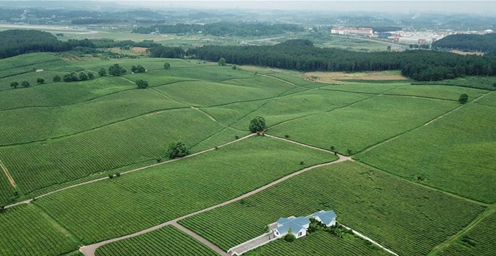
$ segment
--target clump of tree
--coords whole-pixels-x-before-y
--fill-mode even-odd
[[[171,68],[171,64],[167,62],[165,63],[164,64],[164,69],[169,70]]]
[[[459,101],[460,104],[464,104],[468,102],[468,95],[466,94],[461,94],[458,101]]]
[[[168,148],[167,154],[170,159],[178,158],[179,157],[183,157],[189,154],[189,150],[188,149],[184,143],[180,141],[176,141],[171,143]]]
[[[70,82],[85,81],[89,80],[94,79],[94,75],[91,73],[80,72],[78,75],[76,72],[72,72],[64,75],[62,79],[65,82]],[[61,77],[54,77],[54,81],[59,79]]]
[[[78,76],[75,72],[70,72],[72,73],[65,74],[63,77],[63,81],[66,82],[72,82],[79,81],[79,77]]]
[[[119,65],[120,64],[114,64],[114,65],[109,67],[108,74],[112,75],[113,76],[118,76],[125,75],[127,72],[127,70]]]
[[[61,82],[62,78],[58,75],[55,75],[53,78],[53,82]]]
[[[14,89],[16,89],[19,85],[19,83],[15,81],[13,82],[11,82],[10,87]]]
[[[100,68],[100,70],[98,72],[99,76],[102,77],[107,76],[107,72],[106,69],[102,68]]]
[[[144,89],[148,88],[149,84],[148,85],[148,81],[140,79],[138,80],[137,80],[136,84],[138,89]]]
[[[37,78],[37,84],[44,84],[45,83],[45,79],[43,78]]]
[[[22,87],[26,88],[29,87],[30,87],[30,83],[27,81],[22,81],[21,83]]]
[[[252,133],[259,132],[263,132],[266,128],[266,123],[264,118],[260,116],[258,116],[251,120],[249,127],[249,129]]]
[[[145,73],[146,71],[146,70],[142,65],[138,65],[138,66],[133,65],[131,69],[132,72],[135,73]]]

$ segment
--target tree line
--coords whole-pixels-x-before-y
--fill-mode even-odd
[[[402,75],[418,81],[436,81],[466,76],[496,76],[496,57],[464,56],[445,52],[418,50],[399,52],[380,52],[362,53],[338,49],[314,47],[311,41],[297,39],[299,40],[290,40],[274,46],[205,46],[189,49],[187,52],[183,50],[177,57],[181,57],[182,55],[209,61],[217,61],[222,57],[229,63],[240,65],[254,65],[302,71],[332,71],[351,72],[374,71],[401,70]],[[152,47],[149,52],[152,57],[164,57],[162,53],[171,51],[171,47],[159,47],[160,51]]]
[[[465,34],[451,35],[441,39],[433,43],[432,46],[433,48],[448,49],[455,49],[465,51],[496,52],[496,33],[490,33],[492,34],[480,35],[473,35]]]
[[[257,23],[239,23],[220,22],[216,23],[212,23],[203,25],[197,24],[188,24],[180,23],[172,25],[157,25],[146,27],[140,27],[133,29],[133,33],[148,34],[154,32],[165,34],[182,34],[197,33],[201,32],[203,34],[218,36],[265,36],[282,34],[286,32],[299,32],[305,30],[301,27],[294,24],[279,24]]]
[[[70,40],[66,42],[59,41],[55,36],[47,32],[32,30],[9,30],[0,32],[0,58],[5,58],[32,52],[59,52],[68,51],[80,47],[86,47],[93,48],[95,47],[91,41],[87,39],[81,40]]]

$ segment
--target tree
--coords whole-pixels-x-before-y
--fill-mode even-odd
[[[458,100],[460,104],[464,104],[467,103],[468,99],[468,95],[466,94],[462,94],[461,96],[460,94],[459,100]]]
[[[294,234],[293,233],[291,228],[289,228],[288,231],[289,232],[285,235],[284,240],[288,242],[292,242],[295,241],[296,238]]]
[[[58,75],[55,75],[53,78],[53,82],[60,82],[62,78]]]
[[[146,69],[141,65],[135,66],[133,65],[131,69],[132,72],[135,73],[145,73],[146,71]]]
[[[40,84],[44,84],[45,83],[45,79],[43,78],[37,78],[37,83]]]
[[[103,68],[101,68],[98,72],[99,76],[102,77],[106,76],[107,74],[106,70]]]
[[[25,88],[30,87],[30,83],[28,81],[24,81],[20,84]]]
[[[187,148],[185,144],[180,141],[175,141],[177,142],[173,142],[169,145],[167,153],[170,159],[172,159],[185,156],[189,154],[189,150]]]
[[[119,76],[123,75],[127,73],[126,69],[125,69],[118,64],[114,64],[113,66],[109,67],[109,71],[108,73],[113,76]]]
[[[234,64],[232,67],[233,70],[236,70],[237,68],[236,64],[235,66]]]
[[[12,87],[10,88],[16,89],[19,85],[19,83],[14,81],[15,82],[11,82],[10,86]]]
[[[140,79],[140,81],[139,79],[136,83],[138,89],[144,89],[148,87],[148,82],[145,80]]]
[[[93,78],[94,80],[94,74],[90,72],[88,74],[88,79],[92,80]]]
[[[251,120],[249,127],[249,129],[252,133],[256,132],[260,132],[265,130],[266,126],[265,119],[262,117],[258,116]]]
[[[86,73],[82,72],[80,72],[79,75],[79,80],[81,81],[85,81],[89,79]]]
[[[387,47],[387,51],[391,51],[391,45],[388,45]]]
[[[63,76],[63,81],[66,82],[72,82],[79,81],[79,77],[78,76],[75,72],[70,72],[72,73],[69,73]]]
[[[226,66],[226,60],[224,58],[220,58],[218,62],[218,65],[222,66]]]
[[[169,70],[171,67],[170,63],[166,62],[165,64],[164,62],[164,69]]]

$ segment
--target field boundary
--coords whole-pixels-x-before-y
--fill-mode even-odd
[[[6,167],[2,161],[0,159],[0,167],[3,171],[9,182],[11,186],[15,189],[17,188],[17,186],[15,182],[15,181]]]

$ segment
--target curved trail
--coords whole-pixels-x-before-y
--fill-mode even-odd
[[[256,194],[278,184],[302,173],[318,168],[348,161],[352,161],[351,157],[347,157],[339,154],[336,155],[340,158],[338,160],[308,167],[296,172],[290,174],[270,183],[232,199],[207,208],[194,212],[158,225],[135,233],[120,237],[81,247],[80,250],[85,256],[94,256],[97,249],[102,246],[115,242],[138,236],[144,234],[148,233],[169,225],[173,225],[184,231],[184,227],[180,226],[177,222],[186,218],[202,213],[221,207],[240,200]],[[221,255],[227,255],[226,253],[216,246],[209,242],[205,242],[203,238],[193,233],[192,237],[196,239]],[[304,144],[281,138],[269,135],[266,135],[267,137],[281,140],[309,148],[330,153],[331,154],[332,152]]]

